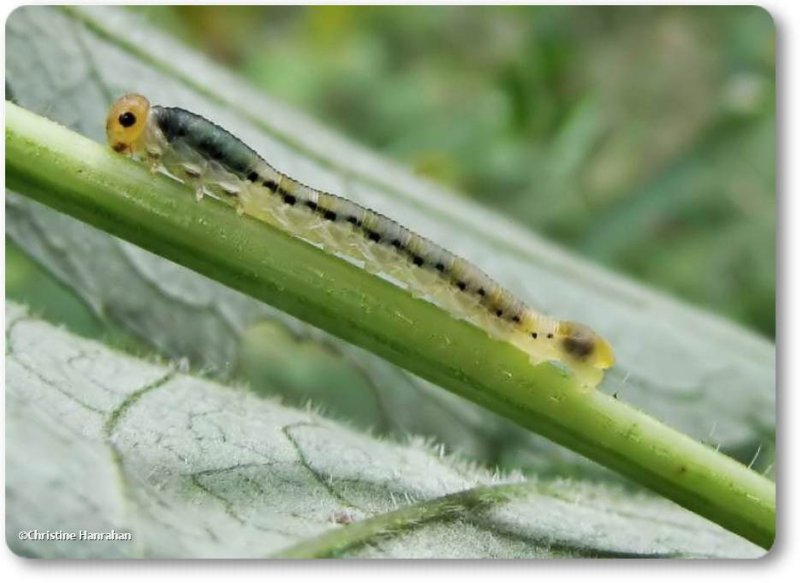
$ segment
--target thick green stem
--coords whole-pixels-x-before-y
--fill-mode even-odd
[[[531,366],[526,356],[511,345],[490,339],[485,332],[332,255],[255,220],[239,216],[228,206],[210,199],[197,204],[188,188],[111,152],[108,148],[7,102],[6,111],[6,174],[8,187],[261,300],[377,354],[429,380],[615,470],[765,548],[772,546],[775,526],[775,484],[737,462],[601,392],[584,392],[552,365]]]

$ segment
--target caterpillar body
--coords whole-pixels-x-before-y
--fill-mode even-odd
[[[154,171],[163,171],[193,188],[199,201],[206,194],[231,202],[237,210],[356,263],[446,310],[453,316],[473,323],[495,338],[511,343],[526,353],[533,365],[554,360],[569,369],[582,387],[594,388],[615,360],[609,343],[582,324],[559,320],[536,312],[472,264],[384,216],[344,198],[309,187],[279,172],[239,139],[203,117],[179,108],[152,105],[142,95],[130,94],[117,99],[109,111],[106,123],[107,142],[116,151],[142,160]]]

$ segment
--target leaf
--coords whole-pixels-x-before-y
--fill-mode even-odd
[[[676,302],[581,261],[490,212],[419,179],[335,135],[291,109],[261,95],[236,78],[152,30],[124,11],[98,8],[25,7],[14,12],[7,23],[7,84],[16,101],[101,141],[104,111],[112,97],[132,89],[147,94],[157,103],[176,104],[203,113],[240,136],[275,165],[309,184],[348,196],[390,216],[478,264],[498,280],[543,311],[590,324],[612,340],[620,361],[603,387],[699,439],[709,439],[749,460],[756,448],[772,439],[774,424],[774,346],[732,324]],[[8,197],[8,234],[96,309],[123,324],[170,356],[189,356],[192,362],[225,373],[237,359],[242,334],[264,318],[276,319],[295,334],[318,341],[345,357],[373,380],[364,399],[378,399],[392,415],[358,420],[364,425],[384,423],[394,433],[414,432],[446,438],[448,444],[491,458],[528,456],[536,450],[539,467],[553,467],[547,458],[558,454],[542,440],[528,437],[513,426],[388,365],[374,357],[173,264],[30,202]]]
[[[7,543],[16,554],[38,557],[211,557],[326,556],[375,557],[485,557],[646,556],[759,557],[764,551],[665,500],[616,488],[566,480],[542,480],[523,484],[512,478],[494,476],[418,441],[402,444],[363,435],[310,411],[289,408],[269,399],[180,372],[175,367],[139,360],[70,334],[27,314],[23,307],[7,303],[6,322],[6,464]],[[131,541],[22,540],[19,532],[112,532],[131,533]]]

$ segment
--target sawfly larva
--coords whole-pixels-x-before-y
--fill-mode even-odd
[[[144,161],[154,171],[163,171],[192,187],[199,201],[206,194],[231,202],[237,210],[354,262],[446,310],[453,316],[475,324],[494,338],[511,343],[525,352],[534,365],[547,361],[562,363],[583,387],[595,387],[614,361],[612,349],[606,341],[582,324],[554,319],[534,311],[472,264],[384,216],[341,197],[309,187],[279,172],[235,136],[199,115],[174,107],[152,106],[142,95],[128,94],[117,100],[110,109],[106,125],[108,143],[116,151]]]

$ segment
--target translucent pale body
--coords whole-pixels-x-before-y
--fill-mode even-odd
[[[581,324],[559,321],[532,310],[473,265],[385,217],[344,199],[306,186],[278,172],[230,134],[196,115],[171,108],[150,108],[145,100],[146,124],[127,144],[123,136],[127,130],[114,126],[127,95],[113,107],[106,124],[110,142],[115,150],[134,154],[150,166],[192,186],[198,199],[208,194],[234,205],[238,212],[251,216],[349,261],[406,289],[415,296],[440,306],[454,317],[465,320],[486,331],[491,337],[512,344],[527,354],[533,366],[548,361],[557,363],[573,374],[583,388],[594,388],[602,379],[605,370],[613,364],[613,352],[606,341]]]

